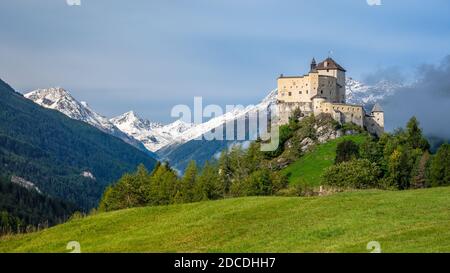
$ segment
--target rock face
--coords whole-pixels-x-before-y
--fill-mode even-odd
[[[300,128],[295,131],[290,139],[285,142],[284,147],[284,152],[277,158],[275,160],[276,169],[282,169],[284,168],[297,159],[303,154],[312,149],[315,145],[325,143],[331,140],[333,140],[347,134],[353,134],[358,132],[344,131],[338,123],[332,118],[330,114],[320,114],[318,117],[312,117],[312,116],[303,118],[300,122]]]
[[[11,178],[11,183],[13,183],[25,188],[29,190],[34,190],[39,193],[41,193],[40,189],[33,183],[29,181],[28,181],[23,178],[16,176],[13,175]]]

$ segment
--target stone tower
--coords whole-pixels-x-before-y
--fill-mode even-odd
[[[371,112],[374,118],[374,120],[380,127],[384,127],[384,112],[380,105],[377,103],[376,103],[373,108]]]
[[[345,87],[346,83],[346,70],[332,59],[330,57],[322,62],[316,65],[315,69],[320,75],[333,77],[337,79],[337,90],[335,98],[334,97],[333,102],[338,103],[346,103]]]

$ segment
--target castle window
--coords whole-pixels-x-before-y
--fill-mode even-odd
[[[321,90],[321,94],[323,94],[323,90]]]
[[[290,97],[292,94],[292,92],[287,93],[289,94]]]
[[[308,94],[308,91],[306,91],[306,94]]]
[[[302,91],[299,91],[299,94],[302,94]]]

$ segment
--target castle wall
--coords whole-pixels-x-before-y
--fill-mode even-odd
[[[287,124],[289,120],[289,118],[292,114],[296,108],[299,108],[303,115],[306,116],[311,114],[312,112],[312,103],[308,102],[282,102],[284,103],[279,103],[277,104],[278,110],[278,120],[279,124]]]
[[[311,73],[301,77],[280,77],[278,80],[278,100],[285,102],[311,102],[311,97],[317,94],[317,91],[319,83],[319,78],[318,73]]]
[[[370,115],[366,115],[364,121],[364,125],[369,132],[378,136],[381,136],[384,132],[384,113],[382,112],[375,112]]]
[[[332,103],[327,101],[323,98],[318,98],[313,100],[314,113],[317,115],[320,113],[327,113],[332,115],[335,120],[341,123],[353,123],[359,126],[364,127],[364,122],[365,112],[362,106],[345,104],[336,103]]]

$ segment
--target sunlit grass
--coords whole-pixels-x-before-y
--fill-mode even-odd
[[[306,198],[282,197],[255,197],[231,199],[179,205],[139,208],[99,214],[60,225],[37,233],[8,237],[0,240],[0,252],[68,252],[65,247],[69,241],[80,241],[82,252],[369,252],[366,248],[368,241],[379,241],[384,252],[450,252],[450,188],[435,188],[433,189],[404,191],[360,191],[336,194],[331,196]]]

